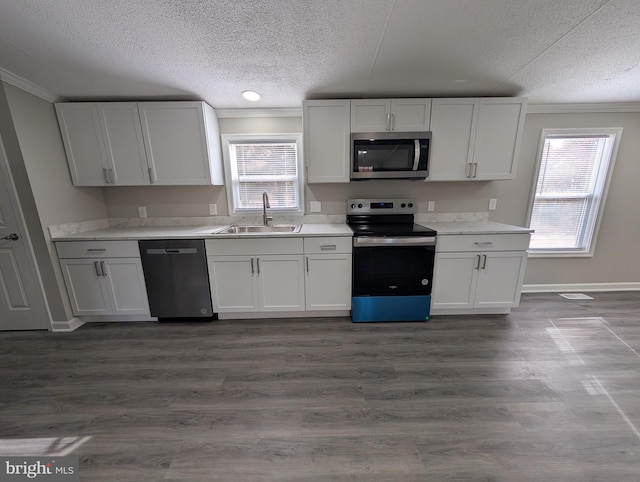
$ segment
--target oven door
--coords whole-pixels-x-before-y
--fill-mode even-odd
[[[361,296],[422,296],[431,294],[435,251],[435,237],[371,237],[365,236],[354,238],[353,261],[353,280],[352,293],[354,297]]]

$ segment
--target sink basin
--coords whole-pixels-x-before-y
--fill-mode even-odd
[[[237,234],[260,233],[298,233],[303,225],[271,225],[269,226],[257,225],[251,226],[231,226],[217,233],[218,234]]]

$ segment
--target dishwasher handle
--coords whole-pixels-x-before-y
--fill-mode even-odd
[[[146,248],[146,254],[151,255],[163,255],[184,254],[197,254],[197,248]]]

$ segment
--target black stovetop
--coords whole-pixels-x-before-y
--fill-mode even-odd
[[[427,227],[413,223],[392,223],[388,222],[382,223],[377,223],[373,221],[361,223],[348,219],[347,225],[353,230],[355,236],[436,236],[437,232]]]

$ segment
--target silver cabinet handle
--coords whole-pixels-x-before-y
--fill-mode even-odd
[[[114,170],[111,168],[109,168],[108,171],[111,184],[115,184]]]
[[[482,246],[492,246],[493,244],[493,242],[489,242],[491,241],[487,242],[474,242],[475,245]]]
[[[390,130],[393,131],[395,130],[395,114],[392,113],[391,116]]]
[[[258,276],[260,273],[260,262],[259,258],[256,258],[257,272]]]
[[[479,269],[480,267],[480,263],[481,257],[480,255],[476,255],[475,258],[475,264],[474,269]]]
[[[102,273],[102,275],[106,277],[107,276],[107,272],[105,268],[105,263],[104,261],[100,261],[100,265]]]
[[[485,269],[486,268],[487,260],[487,255],[485,254],[484,253],[483,257],[481,269]]]
[[[100,265],[98,261],[94,261],[94,268],[97,276],[102,276],[102,274],[100,270]]]
[[[323,251],[328,250],[335,250],[337,249],[337,245],[333,244],[331,245],[320,245],[320,249]]]
[[[477,163],[474,163],[472,164],[473,168],[473,175],[470,177],[475,178],[477,177]]]
[[[390,113],[387,113],[387,130],[390,130]]]
[[[85,251],[90,252],[106,252],[106,248],[89,248]]]
[[[103,168],[103,174],[104,180],[106,184],[110,184],[110,182],[107,168]]]
[[[306,271],[308,274],[309,270],[309,258],[307,255],[306,260]]]
[[[468,172],[466,176],[468,178],[472,178],[473,164],[474,163],[468,163]]]
[[[255,274],[254,265],[254,258],[252,257],[250,261],[251,261],[251,271],[252,275]]]
[[[150,167],[149,166],[148,171],[149,176],[150,184],[154,184],[155,183],[154,172],[152,168]]]

